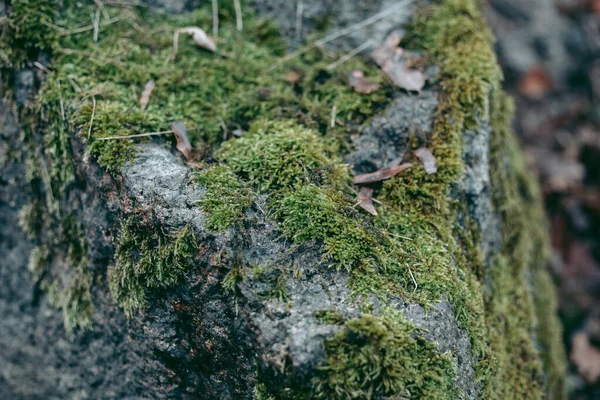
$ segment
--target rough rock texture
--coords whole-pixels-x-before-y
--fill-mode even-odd
[[[3,102],[0,156],[3,170],[0,185],[0,319],[0,391],[13,399],[108,398],[252,399],[257,378],[278,396],[290,395],[286,388],[310,391],[311,379],[326,355],[322,340],[332,337],[342,327],[320,322],[315,313],[322,310],[334,310],[344,318],[359,318],[363,305],[349,295],[347,273],[320,266],[322,252],[316,242],[293,246],[282,238],[271,216],[260,211],[264,198],[248,211],[244,235],[233,229],[220,234],[206,232],[205,217],[197,204],[207,191],[191,181],[192,171],[172,149],[155,144],[142,146],[133,162],[126,165],[120,178],[112,181],[92,162],[84,159],[82,145],[73,137],[74,158],[82,185],[71,207],[84,224],[89,256],[95,269],[113,268],[111,261],[120,212],[142,214],[167,231],[191,227],[201,248],[183,282],[168,290],[152,290],[148,306],[129,321],[111,299],[104,284],[95,285],[93,291],[95,310],[91,329],[66,337],[59,312],[52,309],[27,270],[27,260],[31,245],[17,226],[17,212],[26,203],[18,125],[13,114]],[[436,90],[429,88],[418,94],[401,94],[354,139],[355,150],[344,158],[357,173],[370,172],[404,156],[412,133],[426,137],[432,128],[433,114],[438,103]],[[444,299],[429,309],[396,297],[389,305],[404,315],[441,353],[448,352],[456,371],[454,384],[461,398],[478,399],[482,389],[476,380],[469,332],[459,328],[452,305]],[[490,122],[482,119],[477,128],[464,133],[465,175],[454,195],[467,197],[469,217],[480,227],[482,252],[487,258],[499,248],[500,218],[492,211],[488,163]],[[309,30],[317,15],[331,14],[334,28],[355,23],[399,3],[391,1],[367,1],[359,5],[348,2],[304,1],[304,30]],[[239,265],[275,265],[285,263],[295,265],[295,276],[281,276],[282,272],[270,271],[267,279],[240,279],[232,294],[221,282]],[[365,42],[369,38],[378,40],[408,18],[409,8],[382,22],[348,36],[337,45],[349,48]],[[286,33],[294,37],[296,22],[296,3],[255,1],[259,14],[274,14]],[[17,101],[24,104],[36,82],[33,69],[21,72],[15,94]],[[262,294],[282,277],[286,298],[265,299]],[[180,12],[186,6],[159,1],[150,4],[168,5],[168,12]],[[375,297],[366,300],[374,315],[378,315],[381,305]]]

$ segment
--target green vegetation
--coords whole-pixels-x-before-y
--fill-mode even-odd
[[[208,167],[197,174],[198,183],[205,187],[207,191],[200,201],[200,205],[207,216],[206,228],[213,231],[223,231],[236,224],[241,222],[244,209],[252,204],[252,199],[251,192],[246,188],[238,177],[227,167],[223,165],[214,165]]]
[[[147,290],[152,289],[163,289],[176,285],[190,267],[197,250],[197,244],[194,235],[187,227],[176,233],[165,233],[162,227],[153,222],[143,218],[130,217],[123,222],[116,252],[116,265],[109,272],[109,285],[112,296],[124,310],[127,315],[131,316],[133,312],[146,304]]]
[[[7,16],[0,16],[0,71],[11,69],[21,69],[28,60],[35,60],[41,51],[51,52],[57,44],[58,35],[56,30],[51,27],[57,13],[59,2],[54,0],[13,0],[7,2],[8,11]]]
[[[345,329],[334,336],[325,340],[325,349],[327,353],[327,364],[322,367],[314,380],[315,398],[328,399],[332,398],[347,399],[370,399],[376,393],[402,398],[429,399],[457,399],[457,393],[452,383],[454,372],[449,354],[440,354],[433,344],[415,334],[414,328],[398,314],[375,316],[366,314],[358,318],[347,321]]]

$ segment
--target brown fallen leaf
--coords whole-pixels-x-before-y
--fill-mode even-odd
[[[376,216],[378,215],[373,203],[372,193],[373,195],[373,189],[368,187],[362,187],[357,197],[357,201],[361,208],[373,215]]]
[[[403,35],[400,31],[396,30],[390,33],[386,38],[382,46],[374,50],[371,55],[375,62],[381,67],[383,67],[387,61],[391,60],[402,53],[402,49],[398,47]]]
[[[177,142],[176,147],[185,157],[188,161],[192,159],[192,148],[189,140],[187,135],[187,131],[183,122],[179,121],[174,121],[171,125],[172,130],[176,137]]]
[[[173,41],[173,53],[170,59],[174,60],[176,56],[178,48],[178,42],[180,33],[191,35],[194,41],[198,46],[208,50],[212,52],[215,52],[217,48],[214,39],[206,34],[204,30],[198,27],[184,27],[176,30],[174,34]]]
[[[600,350],[590,344],[588,335],[584,332],[580,332],[575,335],[572,340],[572,348],[570,356],[571,361],[577,366],[580,375],[582,375],[589,383],[594,384],[600,376]]]
[[[153,80],[149,80],[145,85],[144,89],[140,97],[140,106],[142,110],[145,110],[149,102],[151,94],[155,86],[155,82]]]
[[[383,168],[372,173],[356,175],[353,179],[353,184],[365,184],[370,183],[377,182],[389,179],[406,169],[410,168],[413,165],[410,163],[404,163],[395,167],[387,168]]]
[[[419,91],[423,88],[426,81],[426,77],[421,71],[414,69],[410,69],[405,62],[399,61],[389,60],[383,65],[382,69],[387,76],[393,81],[395,85],[408,91]]]
[[[437,163],[435,158],[429,149],[425,147],[421,147],[414,152],[415,156],[420,159],[422,163],[427,174],[433,174],[437,172]]]
[[[348,75],[349,84],[357,93],[369,94],[380,89],[380,84],[367,80],[369,79],[364,78],[364,74],[362,70],[352,70]]]
[[[518,88],[520,93],[525,96],[532,99],[541,99],[549,92],[552,87],[552,79],[543,67],[539,66],[534,66],[527,71],[520,79],[518,83]]]

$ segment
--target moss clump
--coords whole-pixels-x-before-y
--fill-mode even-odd
[[[163,289],[176,285],[186,271],[190,268],[197,249],[197,244],[193,233],[186,227],[177,233],[169,234],[164,232],[162,228],[151,221],[140,221],[136,218],[130,217],[123,222],[116,252],[116,265],[109,270],[109,285],[111,293],[116,302],[124,309],[126,315],[131,316],[133,312],[146,304],[146,294],[149,289]]]
[[[320,322],[324,324],[335,325],[341,325],[344,323],[345,319],[340,313],[334,310],[319,310],[315,312],[315,316]]]
[[[58,32],[50,26],[55,19],[59,5],[59,1],[49,0],[13,0],[7,2],[7,16],[0,16],[0,70],[19,69],[23,67],[28,60],[35,60],[41,51],[51,52],[57,44]]]
[[[498,92],[494,98],[491,116],[493,132],[491,147],[491,166],[495,205],[503,217],[502,237],[502,253],[497,256],[491,269],[492,281],[491,295],[487,305],[490,336],[496,338],[492,343],[498,363],[498,372],[491,381],[490,387],[491,395],[500,398],[541,398],[544,393],[552,393],[555,398],[564,398],[565,355],[561,342],[561,328],[556,313],[556,299],[548,271],[549,247],[541,197],[537,184],[529,173],[516,141],[509,128],[513,112],[512,100]],[[532,329],[536,333],[535,340],[532,334]]]
[[[239,174],[262,191],[293,187],[299,184],[306,183],[309,176],[318,169],[328,165],[332,167],[340,161],[331,158],[332,151],[331,146],[327,147],[314,131],[301,127],[290,121],[276,123],[264,122],[255,124],[250,131],[241,138],[236,140],[225,142],[217,153],[217,157],[224,160],[235,172]]]
[[[443,399],[457,399],[457,393],[452,383],[455,374],[449,354],[440,354],[433,344],[415,334],[414,328],[399,315],[374,316],[366,314],[358,318],[347,321],[343,330],[334,336],[325,340],[326,364],[322,366],[313,382],[315,393],[314,398],[333,399],[370,399],[377,393],[396,398]]]
[[[232,171],[229,167],[222,165],[214,165],[205,169],[198,173],[197,178],[198,182],[205,187],[207,191],[199,203],[203,210],[207,214],[206,228],[213,231],[222,231],[242,221],[243,211],[252,204],[252,196],[250,191]]]
[[[381,247],[376,239],[381,236],[370,228],[365,219],[353,208],[349,198],[329,187],[319,187],[314,184],[307,184],[274,196],[269,205],[275,216],[281,223],[280,228],[283,234],[297,243],[301,243],[311,240],[322,241],[325,251],[323,258],[331,260],[334,265],[349,270],[360,268],[367,269],[373,266],[375,262],[384,258]]]
[[[88,267],[89,263],[87,256],[86,242],[83,238],[83,233],[73,217],[69,216],[63,219],[58,236],[48,238],[32,250],[29,260],[29,268],[35,279],[40,282],[40,287],[47,292],[49,303],[54,307],[62,310],[65,330],[68,335],[72,335],[76,328],[88,328],[91,324],[94,309],[91,291],[93,275]]]

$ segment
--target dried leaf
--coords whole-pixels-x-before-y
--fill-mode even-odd
[[[570,356],[571,361],[577,366],[580,375],[581,375],[590,383],[595,383],[600,376],[600,350],[590,344],[588,335],[584,332],[580,332],[575,335],[572,340],[572,348]]]
[[[192,35],[194,41],[197,45],[210,51],[215,52],[217,48],[214,39],[206,34],[204,30],[198,27],[184,27],[176,30],[174,34],[173,41],[173,54],[171,58],[174,60],[177,53],[178,47],[179,34],[182,33]]]
[[[140,97],[140,106],[142,110],[145,110],[149,102],[151,94],[155,86],[155,82],[153,80],[149,80],[145,85],[144,89]]]
[[[426,77],[421,71],[414,69],[410,69],[405,62],[399,61],[389,60],[383,65],[382,69],[387,76],[393,81],[396,86],[409,91],[419,91],[423,88],[426,81]]]
[[[192,159],[192,148],[189,140],[187,135],[187,131],[183,122],[179,121],[174,121],[171,125],[172,130],[176,137],[177,141],[176,147],[185,157],[188,161]]]
[[[435,158],[429,149],[424,147],[418,149],[414,152],[415,156],[420,159],[427,174],[433,174],[437,172],[437,163]]]
[[[549,92],[552,87],[552,79],[542,66],[534,66],[527,71],[520,79],[518,84],[519,92],[526,97],[533,99],[541,99]]]
[[[362,70],[352,70],[348,75],[349,84],[356,92],[365,94],[369,94],[379,89],[380,85],[364,78],[364,74]]]
[[[402,53],[402,49],[398,47],[399,44],[403,36],[401,32],[396,30],[390,33],[386,38],[382,46],[374,50],[371,55],[375,62],[381,67],[385,65],[387,61],[391,60]]]
[[[377,212],[373,204],[372,194],[374,189],[366,187],[362,187],[357,197],[358,204],[366,211],[375,216],[377,216]]]
[[[353,179],[353,184],[365,184],[370,183],[377,182],[389,179],[406,169],[410,168],[413,165],[410,163],[403,163],[403,164],[390,168],[384,168],[371,173],[356,175]]]

